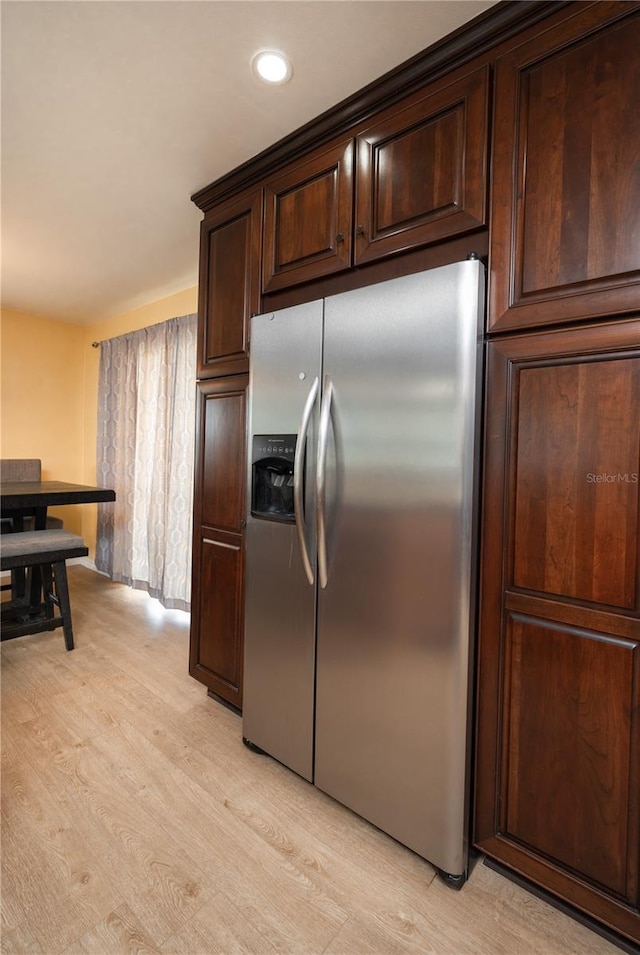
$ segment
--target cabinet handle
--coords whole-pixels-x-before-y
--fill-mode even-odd
[[[364,235],[364,226],[360,224],[356,226],[356,235]]]
[[[340,232],[336,235],[336,239],[337,243],[342,243],[344,240],[344,234]]]
[[[240,546],[234,545],[211,539],[207,538],[203,538],[203,543],[210,544],[222,548],[238,551],[240,550]]]

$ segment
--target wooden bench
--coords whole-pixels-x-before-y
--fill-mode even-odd
[[[28,634],[52,630],[62,625],[66,649],[71,651],[74,646],[66,566],[66,559],[88,555],[88,550],[81,537],[62,530],[44,530],[2,535],[0,546],[0,570],[4,572],[19,569],[39,568],[42,580],[42,601],[37,604],[23,596],[1,604],[2,630],[0,639],[5,640]],[[56,605],[60,614],[54,614]]]

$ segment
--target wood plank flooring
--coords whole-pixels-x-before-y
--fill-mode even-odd
[[[242,746],[240,718],[207,697],[205,689],[188,676],[188,615],[158,609],[157,602],[79,566],[69,568],[76,650],[66,653],[60,630],[2,643],[2,953],[115,955],[119,953],[295,955],[617,955],[620,949],[479,863],[461,893],[443,886],[431,866],[272,760]]]

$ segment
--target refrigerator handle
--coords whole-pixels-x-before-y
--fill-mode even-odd
[[[318,394],[320,378],[316,377],[310,389],[304,408],[300,425],[294,460],[294,508],[297,537],[303,566],[309,584],[314,585],[314,574],[310,561],[305,536],[305,525],[303,499],[304,465],[308,429],[314,404]]]
[[[324,394],[320,414],[317,467],[316,471],[317,479],[317,525],[318,547],[318,572],[320,587],[325,590],[328,580],[327,549],[325,515],[325,484],[327,449],[333,397],[333,383],[330,377],[326,375],[324,383]]]

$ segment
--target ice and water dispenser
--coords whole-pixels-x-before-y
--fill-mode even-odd
[[[252,443],[252,475],[251,514],[264,519],[285,522],[295,522],[294,501],[294,461],[297,435],[293,434],[254,435]]]

